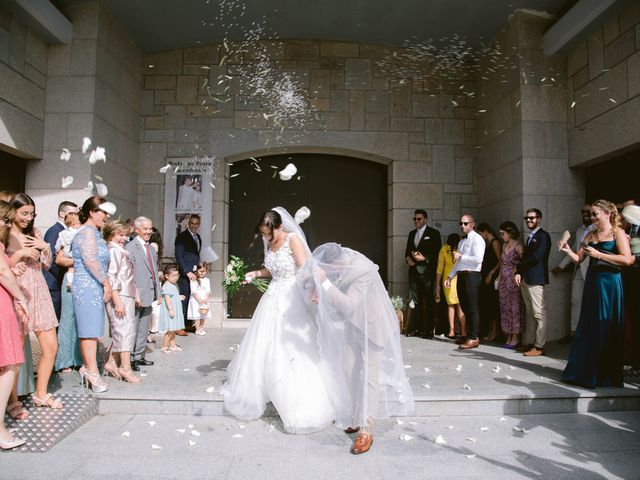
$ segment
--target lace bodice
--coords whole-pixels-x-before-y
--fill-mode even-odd
[[[294,277],[298,269],[292,252],[289,246],[290,239],[293,234],[289,233],[282,245],[278,250],[274,252],[269,249],[268,244],[265,248],[265,266],[272,276],[273,281],[280,281]]]
[[[92,226],[85,225],[77,233],[72,242],[72,254],[76,276],[84,274],[90,274],[98,283],[102,283],[107,276],[107,271],[110,259],[110,254],[105,241],[102,238],[98,230]]]

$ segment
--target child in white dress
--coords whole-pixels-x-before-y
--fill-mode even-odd
[[[209,305],[209,301],[211,293],[210,282],[206,277],[207,273],[207,262],[200,262],[197,266],[196,275],[197,279],[190,282],[191,295],[188,306],[187,316],[189,320],[193,320],[196,330],[195,335],[205,335],[204,324],[206,320],[211,320],[211,315]]]
[[[66,228],[59,235],[55,247],[55,253],[67,258],[71,259],[71,245],[74,238],[79,229],[82,225],[80,222],[78,213],[74,212],[68,212],[64,219]],[[67,290],[70,290],[72,285],[74,270],[73,265],[67,269],[66,278],[66,286]]]

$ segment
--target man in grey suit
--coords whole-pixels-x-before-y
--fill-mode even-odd
[[[148,243],[152,233],[152,221],[148,218],[140,216],[134,222],[134,228],[137,235],[124,246],[129,253],[135,268],[136,300],[136,311],[137,329],[135,345],[131,360],[132,368],[137,371],[140,366],[149,366],[155,363],[146,359],[144,355],[150,324],[152,309],[152,303],[156,300],[160,301],[160,282],[157,267],[157,253]]]

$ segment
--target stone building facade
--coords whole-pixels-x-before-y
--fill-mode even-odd
[[[577,227],[584,194],[583,166],[640,146],[640,8],[634,3],[565,56],[544,56],[542,36],[553,20],[534,12],[516,12],[493,41],[510,60],[502,69],[445,75],[441,79],[399,76],[387,60],[403,50],[390,46],[318,40],[286,40],[264,43],[277,70],[294,75],[308,91],[312,118],[303,129],[286,128],[274,143],[274,126],[247,94],[247,71],[257,60],[250,50],[227,58],[221,45],[209,45],[145,55],[97,1],[66,6],[65,14],[74,26],[73,40],[67,45],[47,45],[13,16],[0,9],[0,143],[5,151],[28,160],[26,190],[37,200],[42,227],[53,222],[57,203],[64,198],[82,202],[87,195],[84,186],[90,181],[104,181],[122,216],[148,215],[162,231],[165,177],[157,171],[169,161],[201,156],[215,157],[217,173],[211,214],[218,227],[213,233],[213,247],[223,258],[214,265],[212,274],[214,318],[223,319],[227,304],[219,286],[228,243],[229,164],[246,158],[286,153],[322,153],[343,155],[385,164],[388,170],[388,258],[390,291],[400,294],[407,292],[407,275],[402,258],[414,208],[427,208],[431,224],[446,234],[457,230],[460,214],[471,213],[495,227],[507,218],[518,223],[526,208],[536,207],[544,211],[544,226],[556,239],[563,230]],[[553,278],[549,291],[550,337],[564,335],[569,300],[567,275]],[[79,150],[84,136],[107,149],[107,162],[90,166]],[[60,178],[71,174],[75,181],[69,189],[60,190]],[[59,159],[62,147],[72,150],[72,159],[65,163]],[[219,85],[220,74],[229,80]],[[552,265],[559,259],[554,251]]]

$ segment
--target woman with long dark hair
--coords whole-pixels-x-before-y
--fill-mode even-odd
[[[519,240],[520,233],[516,225],[509,220],[500,225],[500,236],[503,242],[502,252],[500,262],[499,284],[498,284],[501,326],[507,338],[502,347],[509,349],[514,349],[518,346],[523,328],[525,315],[524,304],[520,288],[516,285],[514,277],[516,272],[516,268],[522,256],[524,248]]]
[[[11,258],[12,266],[24,261],[27,267],[26,271],[18,278],[18,282],[27,300],[27,307],[29,322],[25,324],[22,331],[23,335],[29,335],[32,331],[36,336],[41,348],[42,354],[38,364],[37,373],[36,390],[33,396],[33,401],[36,406],[60,409],[64,407],[63,403],[47,391],[49,380],[53,369],[58,346],[56,330],[58,322],[48,288],[42,272],[43,268],[48,269],[52,261],[51,251],[48,243],[43,238],[38,230],[34,228],[34,221],[36,217],[36,208],[33,199],[24,193],[17,193],[11,203],[16,212],[12,223],[7,251]]]
[[[74,277],[72,295],[78,334],[84,365],[79,371],[82,382],[87,382],[95,393],[105,392],[109,387],[100,376],[96,359],[97,351],[97,339],[104,334],[104,316],[105,304],[111,300],[112,289],[107,276],[110,257],[109,249],[100,232],[109,216],[115,213],[115,206],[104,198],[99,196],[92,196],[85,201],[80,210],[80,220],[83,225],[73,239],[71,251],[74,263]]]

